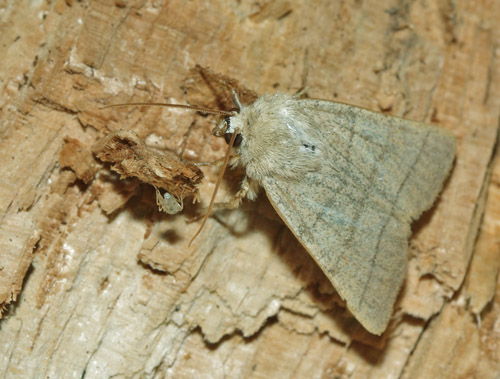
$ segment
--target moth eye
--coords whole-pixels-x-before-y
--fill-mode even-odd
[[[235,138],[235,140],[233,144],[233,147],[237,147],[241,144],[242,140],[242,138],[241,134],[238,133]],[[224,138],[227,144],[229,144],[233,135],[233,133],[225,133],[224,136]]]

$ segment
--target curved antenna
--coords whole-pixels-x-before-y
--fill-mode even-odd
[[[181,104],[159,103],[145,103],[140,102],[136,103],[124,103],[107,105],[100,108],[103,109],[115,107],[140,106],[159,106],[175,108],[181,108],[194,110],[202,113],[229,116],[233,116],[234,112],[229,111],[217,110],[196,106],[187,105]]]
[[[188,248],[194,240],[200,233],[204,226],[209,216],[214,204],[215,198],[219,188],[222,181],[223,176],[228,164],[231,151],[235,140],[238,134],[235,130],[232,135],[231,139],[228,145],[228,148],[225,155],[221,171],[220,172],[216,183],[215,188],[206,213],[204,217],[201,225],[198,230],[192,238],[188,245]]]

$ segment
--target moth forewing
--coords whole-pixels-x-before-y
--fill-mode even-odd
[[[431,206],[439,193],[452,165],[455,153],[455,139],[447,133],[431,126],[381,114],[349,105],[320,100],[299,100],[285,94],[263,95],[253,104],[242,108],[238,114],[231,117],[226,133],[241,133],[242,141],[238,149],[241,165],[245,166],[249,179],[260,183],[279,215],[315,260],[344,300],[353,314],[367,330],[380,335],[387,327],[396,298],[406,274],[408,240],[410,233],[410,222]]]

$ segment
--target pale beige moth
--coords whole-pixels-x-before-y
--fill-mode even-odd
[[[324,272],[357,320],[371,333],[380,334],[387,328],[396,298],[406,275],[410,224],[433,204],[440,192],[453,164],[455,153],[455,138],[444,130],[423,123],[390,116],[342,103],[310,99],[299,99],[290,95],[278,93],[259,97],[253,104],[246,106],[238,104],[239,110],[232,113],[215,129],[214,134],[234,140],[232,163],[244,167],[246,174],[239,196],[255,199],[259,187],[263,187],[271,203],[282,219]]]

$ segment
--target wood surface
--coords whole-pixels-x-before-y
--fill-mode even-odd
[[[500,159],[496,157],[500,108],[500,0],[267,1],[57,0],[49,1],[7,0],[0,2],[0,305],[0,376],[10,378],[196,377],[311,378],[325,377],[480,378],[497,377],[500,372],[500,299],[498,275],[500,260]],[[226,142],[211,135],[216,119],[185,110],[141,107],[101,109],[104,105],[134,101],[224,106],[215,95],[218,85],[208,85],[193,68],[197,65],[208,68],[259,94],[277,91],[294,93],[305,87],[310,97],[341,101],[409,119],[429,122],[453,132],[459,142],[455,166],[436,205],[413,225],[408,275],[388,330],[379,338],[368,333],[352,318],[326,278],[275,213],[263,193],[255,203],[244,201],[239,209],[216,212],[192,246],[187,246],[200,221],[188,223],[208,205],[219,167],[202,167],[205,177],[199,188],[199,204],[185,198],[184,211],[174,216],[157,212],[154,188],[133,178],[124,180],[93,155],[92,148],[103,137],[116,130],[134,131],[146,145],[176,154],[188,162],[211,162],[224,156]],[[228,172],[217,200],[228,200],[237,190],[241,172]]]

